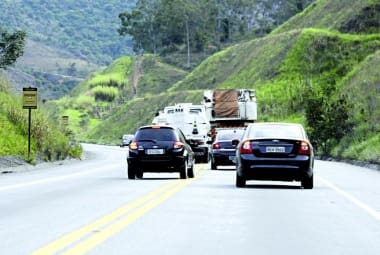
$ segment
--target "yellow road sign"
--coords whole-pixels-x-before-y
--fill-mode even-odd
[[[37,109],[37,88],[33,88],[29,87],[30,88],[23,88],[23,109]]]

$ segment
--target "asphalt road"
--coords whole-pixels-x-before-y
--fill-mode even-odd
[[[292,254],[324,254],[363,254],[380,254],[380,171],[340,163],[315,161],[315,188],[311,190],[300,189],[299,183],[249,181],[246,189],[235,188],[235,172],[230,168],[212,171],[207,164],[197,164],[195,179],[180,180],[176,173],[145,174],[143,180],[127,180],[126,173],[126,148],[85,145],[85,150],[90,152],[90,158],[82,161],[65,162],[61,165],[45,166],[38,169],[16,173],[0,175],[0,254],[171,254],[175,255],[198,254]]]

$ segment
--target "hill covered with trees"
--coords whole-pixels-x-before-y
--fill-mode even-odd
[[[66,94],[91,72],[99,70],[110,64],[115,58],[132,53],[132,43],[129,37],[121,37],[117,31],[119,24],[118,14],[123,10],[128,10],[134,5],[135,0],[122,1],[118,0],[76,1],[72,0],[60,1],[34,0],[36,1],[19,0],[21,1],[0,1],[0,8],[2,12],[0,16],[0,27],[9,31],[25,31],[27,40],[24,56],[20,59],[14,68],[9,68],[7,76],[14,84],[14,91],[19,92],[21,87],[27,84],[38,88],[42,99],[48,100],[61,97]]]
[[[176,19],[165,19],[160,23],[153,22],[148,24],[164,26],[168,30],[156,30],[158,48],[151,48],[143,42],[135,50],[139,55],[119,58],[103,71],[94,73],[73,90],[70,95],[56,101],[47,102],[44,108],[54,120],[59,121],[62,115],[69,115],[69,128],[81,141],[112,144],[118,144],[122,133],[133,133],[138,126],[150,124],[157,110],[167,105],[182,102],[200,103],[204,89],[223,88],[249,88],[257,91],[259,121],[287,121],[304,123],[312,139],[319,142],[319,154],[326,156],[380,163],[380,106],[380,78],[378,73],[380,45],[380,5],[378,1],[368,0],[359,1],[319,0],[307,5],[300,1],[291,1],[300,12],[282,25],[274,23],[260,35],[252,30],[241,34],[238,29],[229,30],[227,42],[224,36],[215,38],[215,33],[206,38],[203,48],[196,48],[197,37],[186,37],[186,17],[180,22]],[[128,21],[122,25],[133,38],[141,34],[129,29],[139,25],[140,12],[138,4],[133,11],[122,14]],[[195,54],[203,55],[204,60],[194,66],[187,66],[189,53],[193,62]],[[195,3],[191,1],[161,1],[155,1],[173,9],[177,2]],[[273,4],[270,10],[275,10],[280,1],[267,1]],[[246,15],[238,8],[237,17],[242,19]],[[223,20],[230,25],[236,20],[232,18]],[[217,1],[223,4],[233,3],[229,1]],[[200,5],[208,1],[195,1]],[[145,17],[161,17],[157,16],[141,15]],[[168,25],[173,25],[173,30],[169,29]],[[222,29],[218,33],[227,31]]]
[[[125,79],[128,96],[119,93],[112,102],[108,102],[109,110],[102,119],[91,114],[83,115],[90,119],[85,123],[90,123],[96,120],[96,124],[82,133],[81,138],[87,141],[106,143],[118,143],[119,136],[123,133],[132,133],[138,126],[150,123],[156,111],[166,105],[181,102],[200,103],[203,89],[222,88],[249,88],[256,89],[259,107],[259,121],[285,121],[300,122],[305,125],[312,139],[319,142],[319,154],[334,156],[338,158],[354,159],[378,163],[380,158],[379,137],[380,130],[379,93],[380,78],[376,70],[379,65],[380,38],[379,11],[379,3],[371,1],[335,1],[320,0],[308,6],[305,10],[265,36],[232,44],[209,57],[193,70],[189,71],[182,70],[180,75],[170,83],[157,83],[149,89],[143,89],[144,84],[152,84],[143,82],[145,77],[154,77],[158,66],[166,66],[163,62],[166,56],[143,56],[132,58],[122,73],[127,74]],[[132,91],[131,82],[138,69],[140,74],[136,91]],[[88,88],[96,76],[79,86]],[[95,98],[95,92],[90,89],[84,89],[88,95]],[[339,18],[332,11],[340,9]],[[116,103],[120,99],[127,100],[122,103]],[[156,65],[151,64],[153,58]]]

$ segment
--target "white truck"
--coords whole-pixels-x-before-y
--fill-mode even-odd
[[[206,115],[210,123],[210,129],[209,133],[212,139],[214,138],[215,130],[219,128],[240,127],[246,127],[250,123],[257,121],[257,105],[255,91],[250,89],[216,89],[214,90],[205,90],[204,95],[203,104],[206,109]]]
[[[195,155],[196,162],[203,162],[205,163],[209,161],[209,147],[207,141],[211,138],[209,138],[208,134],[210,130],[210,123],[207,117],[205,105],[195,105],[191,103],[178,103],[172,106],[168,106],[161,110],[157,116],[153,119],[152,124],[163,125],[168,125],[176,127],[180,129],[184,133],[185,137],[189,140]]]

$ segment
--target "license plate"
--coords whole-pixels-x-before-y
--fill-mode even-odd
[[[147,149],[146,152],[146,154],[151,155],[159,155],[164,154],[164,149]]]
[[[266,152],[269,153],[284,153],[285,151],[285,147],[273,147],[270,146],[266,147]]]

